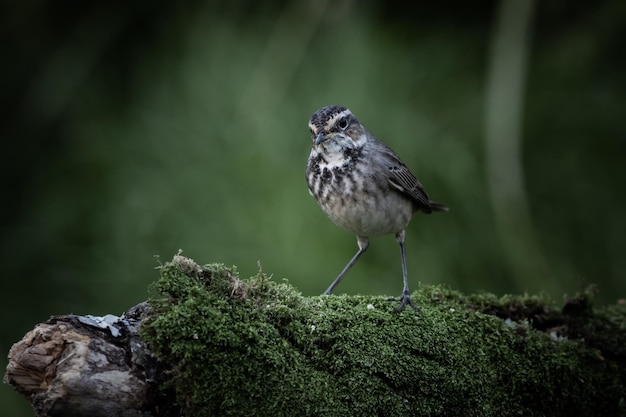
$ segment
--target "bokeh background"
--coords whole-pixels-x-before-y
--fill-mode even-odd
[[[357,250],[355,238],[327,220],[307,191],[303,173],[311,144],[306,121],[315,110],[327,104],[348,105],[369,130],[392,147],[421,180],[432,198],[450,205],[450,213],[416,217],[407,233],[409,279],[412,285],[438,283],[466,292],[547,293],[557,301],[588,284],[598,284],[597,305],[613,303],[626,294],[625,158],[626,154],[626,3],[622,0],[587,2],[582,0],[445,2],[341,1],[50,2],[3,2],[1,37],[2,186],[0,369],[5,370],[8,349],[37,323],[57,314],[118,314],[148,297],[147,286],[158,276],[156,254],[165,262],[180,249],[200,263],[219,262],[237,266],[242,277],[253,275],[260,265],[278,281],[286,279],[306,295],[320,294]],[[338,292],[398,295],[402,286],[399,251],[392,235],[373,240],[369,250],[340,285]],[[5,384],[0,387],[0,415],[33,416],[27,402]]]

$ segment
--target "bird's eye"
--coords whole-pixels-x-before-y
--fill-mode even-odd
[[[338,121],[338,125],[341,130],[346,129],[348,125],[348,120],[345,118],[343,118]]]

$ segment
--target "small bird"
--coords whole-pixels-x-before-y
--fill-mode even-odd
[[[357,235],[358,251],[323,294],[330,295],[334,289],[369,246],[369,237],[394,233],[400,246],[403,276],[403,290],[400,299],[390,299],[401,302],[395,311],[400,312],[408,305],[417,310],[410,298],[405,253],[405,230],[414,214],[419,211],[429,214],[434,211],[448,211],[447,207],[437,202],[430,200],[423,186],[400,159],[395,152],[372,135],[356,118],[349,109],[335,104],[318,109],[309,119],[309,126],[312,137],[312,147],[306,170],[306,177],[310,194],[314,197],[325,214],[337,225]]]

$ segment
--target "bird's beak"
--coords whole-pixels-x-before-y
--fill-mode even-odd
[[[319,145],[320,144],[328,139],[327,135],[323,132],[320,132],[315,139],[314,142],[315,145]]]

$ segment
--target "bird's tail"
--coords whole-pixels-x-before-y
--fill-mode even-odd
[[[432,200],[428,200],[428,205],[432,212],[433,211],[441,211],[448,212],[449,210],[450,209],[446,206],[438,202]]]

